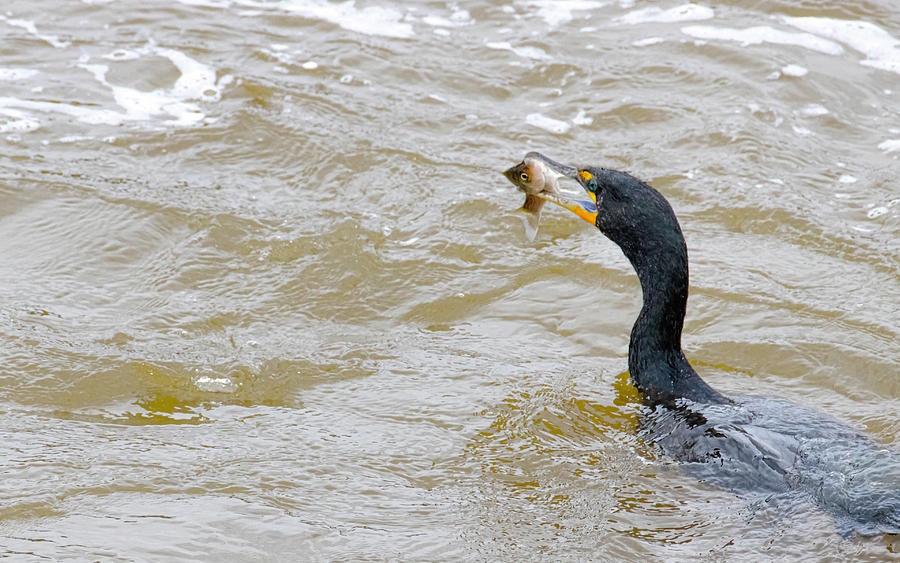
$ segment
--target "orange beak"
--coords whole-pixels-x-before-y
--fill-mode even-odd
[[[580,193],[561,193],[557,195],[543,194],[538,194],[539,197],[557,204],[567,209],[583,220],[595,226],[598,214],[598,209],[596,203],[596,195],[584,189],[583,182],[591,179],[590,173],[584,170],[579,170],[577,180],[582,189]]]

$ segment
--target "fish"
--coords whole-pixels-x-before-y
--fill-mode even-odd
[[[521,162],[503,172],[504,176],[521,191],[525,193],[525,200],[523,206],[518,210],[524,213],[524,221],[527,239],[532,240],[536,237],[543,207],[547,200],[545,197],[558,198],[560,193],[559,179],[564,176],[574,178],[577,173],[576,168],[558,163],[537,152],[528,152]]]

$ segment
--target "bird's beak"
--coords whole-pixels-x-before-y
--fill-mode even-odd
[[[580,188],[579,190],[561,190],[559,194],[538,194],[539,197],[557,204],[565,208],[592,225],[596,226],[598,211],[596,200],[596,195],[588,191],[585,187],[585,183],[589,181],[592,177],[591,173],[586,170],[564,166],[565,171],[559,170],[566,176],[571,178],[577,182]]]

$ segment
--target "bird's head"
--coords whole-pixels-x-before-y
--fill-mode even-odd
[[[564,207],[583,220],[595,226],[615,243],[619,244],[631,259],[633,252],[643,252],[666,244],[667,239],[676,242],[683,240],[678,222],[670,205],[660,193],[649,185],[625,172],[597,167],[573,167],[556,162],[537,152],[530,152],[520,164],[504,172],[508,179],[528,194]],[[572,189],[554,180],[565,176],[575,181],[579,187]],[[552,184],[554,189],[546,189]]]
[[[583,196],[570,197],[562,193],[555,196],[538,196],[560,205],[594,226],[619,246],[632,261],[639,260],[641,255],[662,251],[670,253],[684,247],[684,243],[679,224],[670,204],[658,191],[646,183],[625,172],[597,167],[577,167],[568,176],[576,181],[586,194],[590,201],[585,201]]]

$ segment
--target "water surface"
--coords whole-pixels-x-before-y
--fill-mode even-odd
[[[17,560],[623,560],[871,560],[897,558],[897,539],[842,537],[828,515],[808,505],[789,512],[699,482],[638,437],[641,404],[625,373],[628,332],[641,303],[638,282],[618,249],[592,228],[559,209],[546,209],[538,238],[530,242],[515,209],[522,199],[499,173],[532,149],[567,163],[626,168],[668,196],[682,222],[693,265],[684,348],[701,375],[722,392],[767,394],[825,411],[889,448],[900,438],[900,111],[900,16],[892,2],[727,2],[541,1],[394,4],[316,0],[183,0],[169,4],[88,0],[9,4],[0,15],[0,428],[0,552]]]

